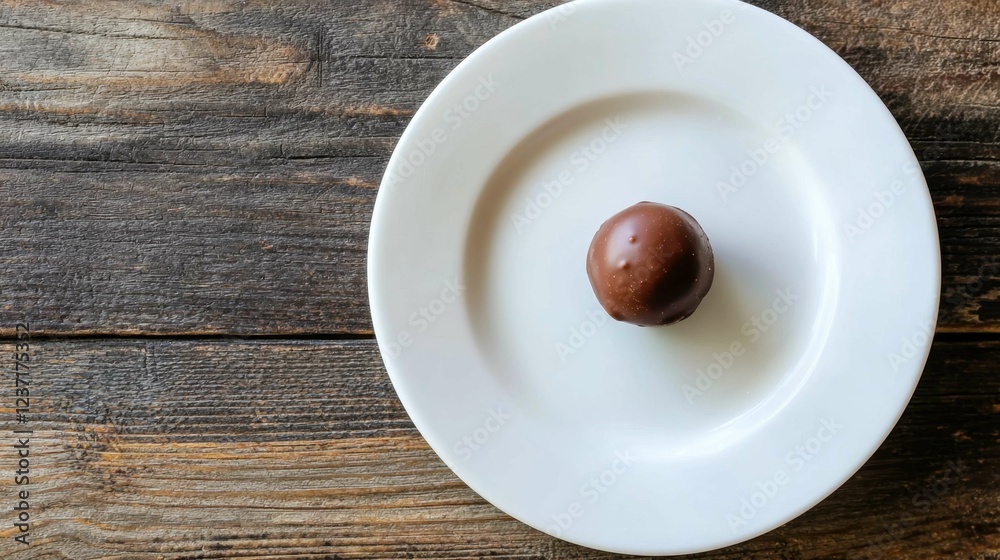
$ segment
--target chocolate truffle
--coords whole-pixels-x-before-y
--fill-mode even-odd
[[[616,214],[602,224],[591,243],[587,259],[587,273],[598,300],[612,318],[641,326],[651,326],[671,324],[686,318],[694,312],[711,287],[714,274],[714,255],[705,232],[690,214],[675,207],[651,202],[640,202]]]

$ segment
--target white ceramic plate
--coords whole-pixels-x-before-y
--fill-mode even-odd
[[[831,493],[867,460],[891,430],[912,395],[928,353],[937,311],[940,265],[935,219],[926,184],[903,134],[876,95],[848,65],[810,35],[770,13],[730,0],[584,0],[535,16],[492,39],[452,71],[420,109],[398,144],[378,194],[371,229],[368,272],[374,329],[392,382],[415,425],[444,462],[481,496],[530,526],[587,547],[632,554],[681,554],[723,547],[764,533],[798,516]],[[601,311],[585,274],[585,254],[600,223],[620,210],[644,199],[681,207],[699,219],[714,246],[717,268],[714,286],[694,316],[677,325],[645,329],[614,322]]]

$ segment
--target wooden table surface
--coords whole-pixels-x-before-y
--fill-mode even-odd
[[[505,28],[552,5],[552,0],[196,0],[0,0],[0,330],[4,376],[0,417],[0,556],[5,559],[52,558],[611,558],[538,533],[493,508],[456,478],[419,436],[393,392],[374,343],[365,287],[366,242],[373,200],[392,148],[422,99],[463,57]],[[758,0],[753,2],[802,26],[844,57],[872,86],[897,118],[922,163],[936,207],[943,258],[943,298],[931,358],[911,404],[885,444],[849,482],[810,512],[767,535],[702,558],[1000,558],[1000,59],[1000,4],[995,0]],[[16,403],[14,350],[20,321],[30,325],[30,370],[20,368],[31,402]],[[28,484],[15,484],[23,447],[30,448]],[[28,490],[29,525],[16,527],[20,492]],[[31,429],[28,445],[18,448],[17,429]]]

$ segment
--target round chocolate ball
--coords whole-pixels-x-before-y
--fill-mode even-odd
[[[714,275],[714,255],[707,236],[695,219],[688,213],[675,207],[651,202],[640,202],[616,214],[601,225],[591,244],[587,259],[587,273],[598,300],[612,318],[641,326],[667,325],[685,319],[694,312],[711,287]]]

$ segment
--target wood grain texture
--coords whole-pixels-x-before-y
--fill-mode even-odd
[[[392,2],[223,1],[160,3],[92,1],[46,2],[0,1],[0,228],[10,240],[0,248],[0,266],[8,274],[0,300],[0,326],[29,314],[40,332],[112,334],[372,334],[367,308],[364,260],[371,207],[389,154],[411,115],[432,89],[467,53],[505,28],[553,3],[523,0],[509,3],[411,0]],[[1000,332],[1000,62],[1000,7],[992,0],[965,0],[944,3],[776,0],[757,3],[807,28],[850,62],[888,104],[922,160],[938,212],[944,265],[941,331]]]
[[[35,437],[32,458],[35,523],[33,548],[22,551],[11,542],[12,527],[0,526],[0,556],[13,560],[43,558],[402,558],[610,558],[614,557],[563,543],[511,520],[473,493],[433,454],[410,423],[392,391],[373,341],[136,340],[39,341],[34,344]],[[846,485],[809,513],[770,534],[701,558],[996,558],[1000,550],[1000,449],[997,444],[1000,342],[938,342],[909,409],[881,449]],[[0,481],[0,500],[8,501],[13,486],[6,475]],[[9,409],[3,409],[0,433],[10,433]],[[10,343],[0,346],[3,356],[14,350]]]

